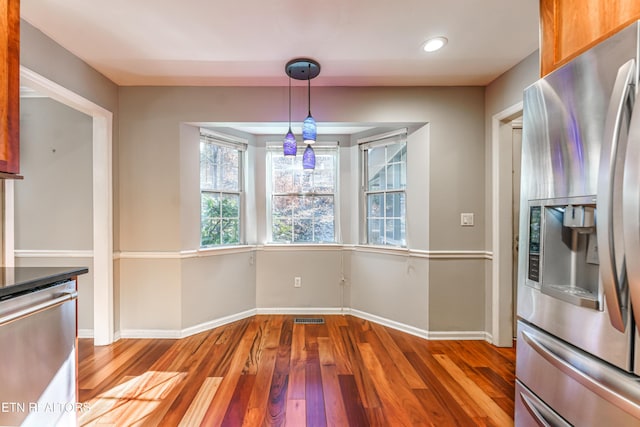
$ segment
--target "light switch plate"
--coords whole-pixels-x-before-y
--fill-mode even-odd
[[[474,214],[472,213],[461,213],[461,226],[474,226]]]

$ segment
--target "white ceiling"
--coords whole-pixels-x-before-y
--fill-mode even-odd
[[[272,0],[119,0],[101,1],[79,0],[21,0],[21,17],[119,85],[222,85],[229,86],[286,85],[285,63],[295,57],[310,57],[321,63],[321,72],[312,85],[351,86],[486,85],[538,48],[538,0],[322,0],[314,1]],[[422,52],[421,44],[431,36],[446,36],[450,41],[443,50],[433,53]]]

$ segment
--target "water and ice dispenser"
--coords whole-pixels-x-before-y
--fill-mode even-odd
[[[526,279],[527,285],[538,288],[544,293],[570,303],[594,309],[601,309],[602,293],[599,288],[599,278],[596,227],[596,207],[592,197],[576,199],[558,199],[531,201],[529,205],[529,222],[528,263]]]

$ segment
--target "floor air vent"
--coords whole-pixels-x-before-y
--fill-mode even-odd
[[[324,324],[324,318],[294,318],[294,324]]]

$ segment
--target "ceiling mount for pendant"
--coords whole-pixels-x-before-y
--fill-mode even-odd
[[[309,80],[314,78],[318,76],[320,72],[320,64],[316,61],[312,59],[306,58],[298,58],[290,60],[286,65],[285,68],[286,73],[292,78],[299,80]]]

